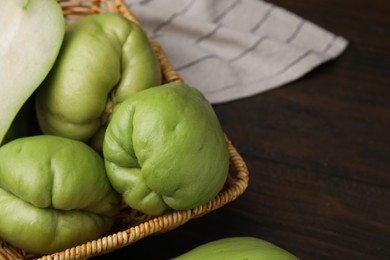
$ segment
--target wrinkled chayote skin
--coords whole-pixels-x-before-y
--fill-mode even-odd
[[[161,84],[161,69],[156,56],[146,35],[139,26],[118,14],[110,13],[86,16],[75,22],[67,25],[63,44],[55,64],[48,76],[37,91],[36,102],[37,115],[41,129],[46,134],[53,134],[83,141],[87,141],[103,128],[115,105],[121,102],[138,91]]]
[[[98,238],[112,226],[116,215],[120,209],[121,196],[112,188],[106,175],[103,161],[97,153],[84,143],[78,141],[56,136],[41,135],[16,139],[4,145],[0,149],[0,238],[30,253],[47,254],[65,249]]]
[[[131,207],[150,215],[159,215],[172,209],[181,210],[196,207],[212,199],[222,188],[226,180],[229,166],[229,157],[225,137],[218,120],[210,104],[198,90],[181,83],[171,83],[142,91],[122,103],[114,113],[105,135],[103,149],[107,174],[114,188],[123,195],[125,202]]]
[[[196,260],[200,259],[215,260],[223,260],[227,259],[232,260],[241,260],[245,259],[250,260],[297,260],[299,259],[287,251],[267,241],[254,237],[229,237],[213,241],[199,246],[173,259],[174,260]]]

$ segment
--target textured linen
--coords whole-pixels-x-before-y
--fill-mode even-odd
[[[148,34],[160,43],[174,67],[188,84],[198,88],[211,103],[220,103],[251,96],[285,84],[301,77],[317,66],[331,59],[338,57],[345,49],[348,43],[343,37],[338,36],[295,14],[285,9],[267,2],[258,0],[127,0],[126,2],[140,20]]]

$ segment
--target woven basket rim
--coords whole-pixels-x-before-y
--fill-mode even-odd
[[[230,174],[224,189],[212,200],[202,205],[192,209],[180,211],[175,211],[156,217],[143,215],[143,221],[135,225],[119,231],[115,231],[101,238],[52,254],[37,258],[42,260],[57,259],[80,259],[92,257],[105,254],[126,246],[153,234],[163,233],[182,225],[192,219],[200,217],[223,206],[241,196],[247,188],[249,180],[249,172],[245,162],[228,137],[225,135],[229,153],[230,161]],[[139,21],[124,2],[123,0],[56,0],[62,7],[65,18],[77,19],[82,16],[107,12],[111,12],[118,13],[138,24],[142,26]],[[151,43],[160,62],[165,82],[183,82],[183,80],[168,60],[162,48],[155,40],[150,38]],[[37,257],[16,248],[1,240],[0,241],[0,259],[29,259]]]

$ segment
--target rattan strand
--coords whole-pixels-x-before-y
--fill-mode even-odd
[[[226,137],[230,158],[232,172],[224,189],[212,200],[205,204],[193,209],[184,211],[176,211],[154,218],[132,211],[128,208],[123,212],[124,220],[119,230],[99,239],[47,256],[43,256],[37,259],[47,260],[62,259],[83,259],[108,253],[115,250],[131,244],[147,236],[166,232],[184,224],[191,219],[200,217],[209,212],[217,209],[234,200],[244,192],[248,185],[249,175],[245,162],[241,156],[232,144],[230,140]],[[111,12],[118,13],[138,24],[140,24],[136,17],[121,0],[57,0],[62,6],[64,15],[67,19],[74,20],[83,16],[105,12]],[[152,39],[150,39],[153,47],[160,62],[165,82],[182,82],[183,80],[170,63],[160,45]],[[0,240],[0,260],[19,259],[31,259],[35,257]]]

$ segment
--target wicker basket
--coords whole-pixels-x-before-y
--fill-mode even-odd
[[[0,241],[0,260],[11,259],[32,259],[36,258],[48,260],[49,259],[83,259],[105,254],[133,243],[147,236],[166,232],[184,224],[191,219],[200,217],[209,212],[217,209],[234,200],[244,192],[248,184],[248,170],[245,163],[240,155],[226,136],[230,157],[230,172],[224,188],[214,199],[205,204],[193,209],[182,211],[174,211],[158,217],[153,217],[143,214],[128,207],[124,206],[118,217],[116,224],[107,236],[47,256],[38,256],[29,254],[1,240]],[[124,3],[122,0],[56,0],[61,4],[64,15],[67,19],[75,20],[82,16],[105,12],[109,12],[118,13],[138,24],[141,24]],[[163,51],[157,42],[151,39],[152,44],[160,62],[163,74],[164,82],[180,82],[183,80],[167,59]]]

